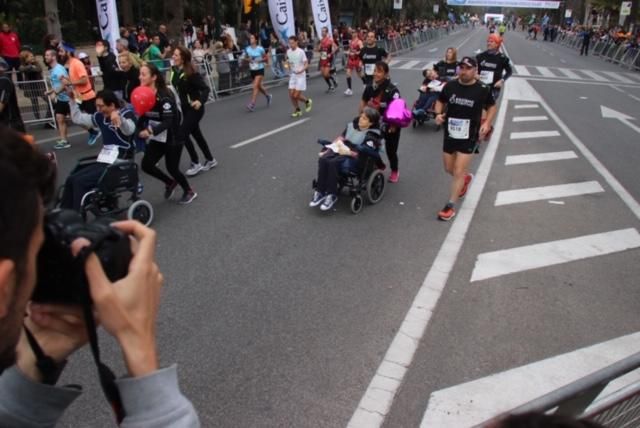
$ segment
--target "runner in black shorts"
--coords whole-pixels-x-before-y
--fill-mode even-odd
[[[363,73],[361,77],[364,85],[370,85],[373,81],[373,77],[376,63],[380,61],[388,62],[389,58],[388,52],[384,49],[377,46],[375,32],[368,32],[366,38],[366,44],[360,51],[360,56],[363,66],[362,71]]]
[[[436,123],[440,125],[445,124],[444,131],[443,158],[445,171],[453,177],[449,201],[438,214],[439,219],[445,221],[451,220],[456,215],[455,204],[458,199],[464,197],[474,176],[468,172],[473,153],[478,153],[479,142],[487,137],[491,130],[493,120],[497,110],[490,86],[477,80],[477,63],[475,59],[470,57],[464,57],[460,63],[459,78],[448,83],[441,92],[435,108],[436,116]],[[483,110],[486,110],[486,120],[482,120]]]

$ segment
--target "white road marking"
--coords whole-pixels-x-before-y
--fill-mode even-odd
[[[634,214],[640,220],[640,205],[622,185],[617,179],[593,154],[550,107],[546,101],[540,97],[540,103],[550,116],[569,139],[580,152],[591,164],[607,183],[618,195]],[[520,80],[528,85],[531,92],[537,94],[537,92],[527,81]]]
[[[620,88],[619,88],[615,85],[609,85],[611,88],[618,92],[622,93],[626,93],[626,91],[625,91]]]
[[[529,76],[531,75],[528,69],[524,66],[518,65],[514,65],[514,67],[516,71],[517,74],[521,76]]]
[[[580,96],[582,97],[578,97],[582,100],[586,100],[589,98],[585,96]]]
[[[626,76],[634,80],[639,80],[640,82],[640,73],[624,73],[625,75]]]
[[[552,131],[541,131],[519,132],[512,132],[510,135],[510,139],[514,140],[519,139],[525,139],[542,138],[560,136],[560,132],[554,130]]]
[[[542,121],[546,121],[549,119],[548,116],[541,115],[543,116],[517,116],[513,117],[513,122],[523,122]]]
[[[552,200],[548,201],[549,204],[560,205],[565,205],[565,202],[563,201],[559,201]]]
[[[296,126],[298,126],[310,120],[310,118],[303,118],[305,119],[300,119],[287,125],[277,128],[265,133],[261,134],[257,136],[243,141],[230,146],[230,148],[235,149],[252,143],[275,134]]]
[[[499,414],[508,411],[617,362],[640,351],[640,333],[634,333],[539,361],[431,393],[420,428],[440,427],[469,427],[478,425]],[[610,383],[598,397],[605,397],[626,386],[640,380],[640,372],[637,370]]]
[[[499,144],[505,121],[508,101],[516,84],[506,86],[495,124],[495,129],[490,143],[475,175],[474,184],[470,189],[438,253],[403,322],[395,336],[373,378],[348,424],[348,428],[377,428],[382,425],[390,410],[398,390],[410,366],[422,338],[458,256],[492,167]],[[526,95],[523,101],[537,101],[537,98]]]
[[[541,107],[537,104],[517,104],[516,106],[515,104],[515,109],[530,109],[539,108]]]
[[[566,63],[566,60],[562,59],[559,60],[563,63]]]
[[[556,78],[557,76],[550,71],[549,68],[546,67],[536,66],[536,68],[540,73],[543,76],[547,77]]]
[[[601,106],[601,113],[604,118],[612,118],[618,120],[638,133],[640,133],[640,128],[629,121],[636,119],[633,117],[625,114],[612,109],[605,106]]]
[[[600,71],[600,73],[604,74],[614,79],[615,80],[625,83],[635,83],[634,81],[625,77],[619,73],[613,72],[604,71]]]
[[[58,136],[54,137],[53,137],[41,139],[37,140],[36,144],[38,145],[56,141],[57,141],[61,138]],[[67,139],[80,135],[87,134],[87,131],[82,131],[74,132],[67,135]]]
[[[574,159],[579,158],[574,151],[561,151],[559,152],[551,152],[534,154],[518,155],[507,156],[505,161],[505,165],[516,165],[532,163],[544,162],[561,160]]]
[[[629,97],[637,101],[640,101],[640,97],[638,97],[634,95],[630,94],[627,94]]]
[[[607,79],[592,71],[591,70],[582,69],[579,71],[595,80],[598,81],[607,81]]]
[[[549,82],[566,83],[588,85],[598,86],[599,85],[604,85],[608,86],[612,83],[606,80],[602,81],[597,81],[588,79],[578,80],[570,80],[566,78],[551,78],[539,76],[519,76],[514,74],[512,77],[516,79],[521,79],[535,81]],[[616,83],[619,87],[639,88],[638,84],[632,84]]]
[[[539,268],[552,266],[594,257],[640,248],[640,233],[634,228],[620,230],[530,245],[486,253],[478,255],[470,281],[473,282]]]
[[[435,52],[439,49],[437,48],[431,48],[433,49],[429,49],[429,51],[430,53]]]
[[[580,78],[580,76],[575,73],[571,70],[566,68],[558,68],[558,71],[563,74],[567,77],[571,79],[574,79],[579,80]]]
[[[392,67],[401,62],[403,61],[397,59],[393,59],[388,63],[389,67]]]
[[[403,65],[396,68],[408,70],[406,69],[411,69],[416,65],[420,63],[422,61],[418,61],[414,60],[413,61],[409,61]]]
[[[500,206],[542,200],[575,196],[605,192],[602,186],[596,181],[584,182],[526,188],[503,191],[498,192],[495,201],[495,206]]]

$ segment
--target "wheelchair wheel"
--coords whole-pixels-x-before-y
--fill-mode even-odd
[[[367,182],[366,187],[366,192],[369,203],[374,204],[378,203],[382,198],[384,194],[385,188],[385,179],[384,174],[379,170],[375,170],[370,176]]]
[[[152,205],[148,201],[144,200],[135,200],[131,205],[128,210],[127,215],[128,220],[136,220],[145,225],[145,226],[149,226],[152,222],[154,217],[154,213]]]
[[[361,212],[364,205],[364,203],[363,198],[359,195],[355,195],[351,200],[350,207],[353,214],[357,214]]]

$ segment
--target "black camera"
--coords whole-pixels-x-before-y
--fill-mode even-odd
[[[45,214],[44,225],[45,240],[38,256],[37,267],[38,277],[32,300],[43,303],[82,304],[87,301],[88,291],[88,285],[84,268],[84,260],[74,257],[71,251],[71,243],[78,238],[84,238],[91,242],[94,252],[99,259],[107,277],[113,282],[126,276],[132,256],[129,236],[110,225],[111,219],[99,218],[89,223],[85,222],[79,213],[71,210],[55,209]]]

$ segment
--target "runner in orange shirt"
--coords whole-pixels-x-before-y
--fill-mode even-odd
[[[80,110],[86,113],[92,114],[96,112],[96,104],[95,106],[96,95],[85,67],[82,61],[74,57],[75,47],[64,42],[59,45],[58,52],[59,62],[67,68],[69,73],[69,78],[62,78],[61,80],[64,85],[73,87],[76,100],[80,105]],[[99,131],[90,127],[88,130],[89,134],[88,145],[94,145],[100,135]],[[69,101],[74,103],[74,100]]]

